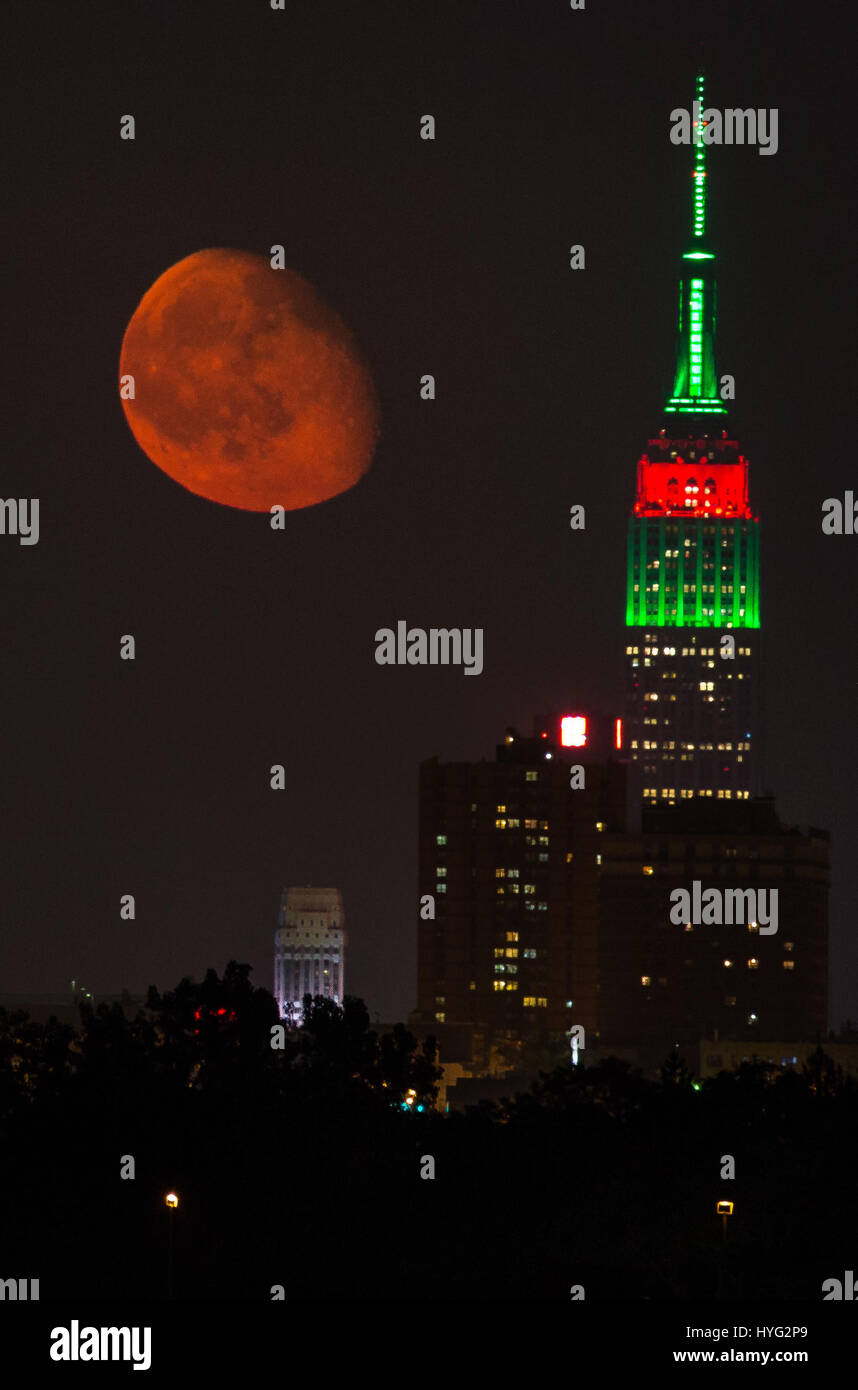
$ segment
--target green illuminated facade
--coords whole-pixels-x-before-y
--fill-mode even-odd
[[[759,546],[758,525],[754,520],[726,521],[718,518],[700,527],[699,519],[642,517],[630,524],[628,538],[627,593],[626,620],[627,626],[759,628]]]

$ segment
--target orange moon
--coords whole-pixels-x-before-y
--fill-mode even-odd
[[[372,378],[347,327],[307,281],[293,271],[272,269],[266,257],[230,249],[204,249],[172,265],[143,296],[126,329],[120,353],[120,376],[134,376],[134,398],[121,401],[135,441],[158,467],[190,492],[229,507],[268,512],[275,504],[290,510],[316,505],[352,487],[369,468],[378,436],[380,413]]]

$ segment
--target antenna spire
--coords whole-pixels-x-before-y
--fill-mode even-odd
[[[693,150],[691,247],[683,253],[680,285],[677,353],[673,389],[665,409],[666,413],[691,416],[728,414],[720,395],[715,359],[716,301],[714,254],[706,245],[706,145],[704,139],[704,75],[702,69],[697,74],[692,112],[691,146]]]
[[[706,180],[705,153],[706,147],[703,136],[704,124],[703,118],[704,106],[704,76],[702,72],[697,75],[695,91],[695,101],[692,107],[694,165],[692,173],[693,200],[692,213],[692,231],[694,238],[702,238],[705,233],[706,205]]]

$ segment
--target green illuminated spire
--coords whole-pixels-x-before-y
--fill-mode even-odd
[[[686,415],[727,415],[726,407],[720,397],[714,354],[716,315],[716,290],[714,274],[714,254],[705,245],[707,171],[705,157],[706,147],[703,136],[704,78],[700,73],[696,79],[694,103],[692,107],[692,218],[690,247],[683,255],[683,277],[680,282],[677,360],[672,393],[664,413]]]
[[[697,76],[695,98],[699,104],[700,120],[692,122],[692,145],[694,152],[694,167],[692,173],[692,234],[694,238],[702,238],[705,232],[706,192],[705,143],[703,139],[704,79],[702,74]]]

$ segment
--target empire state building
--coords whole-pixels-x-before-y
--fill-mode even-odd
[[[693,126],[692,211],[690,232],[680,261],[676,371],[662,429],[648,441],[638,463],[636,496],[628,523],[626,621],[627,743],[630,760],[637,765],[644,806],[667,806],[706,800],[742,801],[757,793],[754,762],[758,732],[756,705],[759,632],[759,522],[749,505],[748,462],[727,423],[730,379],[718,377],[715,360],[716,318],[716,258],[706,234],[707,180],[703,76],[697,77],[695,95],[701,117]]]

